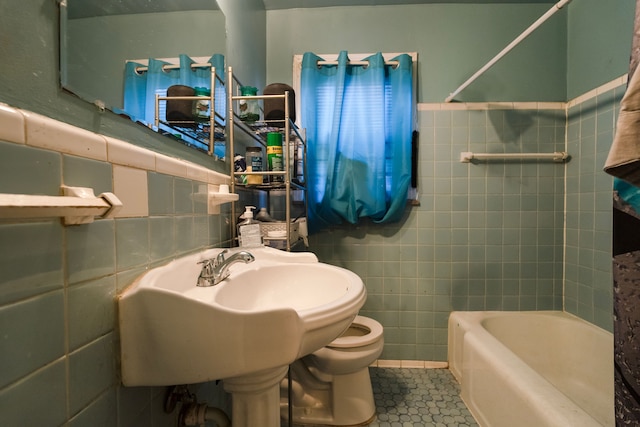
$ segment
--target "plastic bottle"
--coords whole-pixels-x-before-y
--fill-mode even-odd
[[[256,99],[244,99],[239,101],[240,109],[239,118],[245,122],[252,123],[260,119],[260,111],[258,103]],[[240,88],[241,96],[257,96],[257,88],[250,86],[243,86]]]
[[[263,170],[262,153],[262,149],[259,147],[247,147],[246,152],[246,172],[259,172]],[[254,185],[258,185],[263,183],[263,175],[247,175],[247,184]]]
[[[236,153],[234,159],[234,168],[235,172],[242,172],[246,171],[246,161],[244,157]],[[240,184],[247,184],[247,175],[241,174],[243,175],[236,175],[236,181]]]
[[[196,120],[201,121],[206,121],[210,119],[210,99],[202,98],[197,100],[193,101],[193,115]],[[194,87],[195,96],[210,97],[211,95],[210,90],[204,87]]]
[[[267,211],[266,208],[261,208],[256,216],[256,220],[263,222],[275,222],[276,220],[271,217]]]
[[[245,206],[245,213],[240,217],[244,220],[237,225],[238,231],[239,246],[244,248],[262,246],[262,236],[260,222],[254,219],[253,218],[253,212],[254,206]]]
[[[283,157],[282,136],[281,132],[267,132],[267,153],[268,167],[270,171],[276,171],[280,172],[284,171]],[[285,178],[281,175],[270,175],[270,182],[283,182]]]

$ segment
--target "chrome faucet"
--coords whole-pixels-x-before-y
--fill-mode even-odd
[[[233,254],[229,258],[225,259],[225,254],[229,251],[226,249],[219,253],[215,259],[209,259],[198,262],[203,265],[203,267],[198,278],[197,286],[203,287],[207,287],[216,285],[225,279],[230,275],[229,270],[230,266],[238,262],[249,263],[253,262],[255,259],[253,255],[246,251],[240,251]]]

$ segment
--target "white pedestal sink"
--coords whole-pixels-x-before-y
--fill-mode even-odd
[[[214,249],[175,260],[164,266],[153,269],[141,276],[119,297],[119,312],[122,380],[125,386],[150,386],[187,384],[223,379],[225,388],[233,397],[233,427],[279,426],[279,384],[292,362],[330,343],[348,327],[366,300],[366,291],[360,278],[350,271],[318,262],[312,253],[290,253],[268,248],[257,248],[250,250],[256,260],[249,264],[235,264],[230,267],[230,277],[213,287],[197,287],[196,283],[202,266],[199,261],[215,257],[222,249]]]

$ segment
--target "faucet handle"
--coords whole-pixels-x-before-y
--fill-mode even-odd
[[[217,256],[215,260],[215,265],[218,266],[225,262],[225,255],[228,251],[228,249],[224,249],[224,250],[220,252]]]
[[[204,259],[206,260],[199,261],[198,264],[203,264],[203,266],[201,274],[202,276],[202,273],[210,275],[212,272],[214,266],[213,264],[213,260],[211,259]]]

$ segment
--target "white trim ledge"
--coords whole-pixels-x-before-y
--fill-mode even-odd
[[[448,366],[448,362],[438,361],[431,361],[409,360],[375,360],[369,367],[392,368],[406,368],[429,369],[447,369],[449,365]]]
[[[566,110],[621,86],[627,85],[627,75],[625,74],[567,102],[457,102],[425,103],[417,103],[417,111],[460,111],[483,110]]]
[[[125,141],[85,130],[75,126],[33,112],[12,107],[0,102],[0,140],[7,142],[25,145],[96,160],[108,162],[114,165],[125,166],[141,170],[161,173],[211,184],[230,184],[229,176],[185,160],[175,158],[140,147]]]

